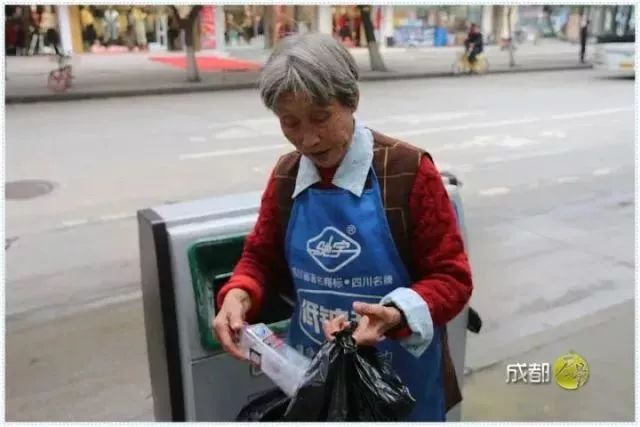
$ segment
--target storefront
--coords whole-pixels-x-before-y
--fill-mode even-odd
[[[5,55],[34,55],[51,54],[57,51],[62,53],[60,36],[59,19],[56,6],[30,5],[32,6],[5,6]]]
[[[224,41],[227,47],[251,46],[260,47],[264,47],[264,33],[265,35],[264,23],[265,9],[269,6],[247,5],[224,5],[225,22]]]
[[[360,47],[363,39],[363,32],[360,13],[359,9],[355,6],[342,5],[332,7],[332,32],[333,36],[341,41],[346,47]]]
[[[394,38],[395,45],[400,46],[435,46],[462,45],[470,24],[475,23],[482,27],[483,17],[483,9],[488,6],[462,6],[394,6],[393,10]]]
[[[249,5],[224,5],[225,22],[225,29],[224,34],[225,46],[232,48],[251,47],[261,49],[272,46],[279,39],[289,34],[298,33],[304,33],[318,30],[317,6],[310,6],[302,5],[298,6],[282,5],[267,6]],[[272,28],[265,28],[266,22],[271,22]],[[270,36],[269,40],[265,39]]]
[[[175,24],[170,32],[172,14],[167,6],[129,6],[117,5],[113,6],[95,5],[84,5],[82,6],[70,6],[70,17],[74,51],[95,53],[140,51],[151,50],[164,50],[171,48],[171,44],[178,35]]]

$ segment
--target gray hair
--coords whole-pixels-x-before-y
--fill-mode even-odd
[[[276,47],[263,68],[259,82],[260,95],[266,107],[273,111],[278,98],[282,93],[291,92],[304,95],[314,102],[324,105],[328,104],[334,99],[346,107],[356,108],[359,96],[358,80],[359,76],[357,65],[353,57],[347,49],[330,35],[319,33],[307,33],[285,37]]]

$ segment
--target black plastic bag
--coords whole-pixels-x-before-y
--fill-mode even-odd
[[[467,323],[467,329],[475,334],[479,333],[482,327],[482,320],[477,311],[470,307],[469,307]]]
[[[276,389],[270,390],[253,399],[238,415],[236,421],[404,421],[415,407],[415,401],[408,389],[392,369],[388,362],[381,360],[375,347],[357,347],[352,336],[356,324],[352,323],[349,327],[335,334],[335,340],[324,343],[314,357],[306,374],[305,380],[294,397],[290,399],[282,392]]]
[[[278,388],[274,388],[250,397],[250,403],[241,410],[235,421],[277,421],[281,420],[291,400],[285,393]]]
[[[402,421],[409,415],[416,404],[408,389],[392,369],[390,365],[379,358],[375,347],[357,347],[352,335],[357,324],[353,323],[348,328],[335,334],[335,340],[327,342],[321,347],[312,361],[304,382],[292,400],[284,416],[284,421]]]

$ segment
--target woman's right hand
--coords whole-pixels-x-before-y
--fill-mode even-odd
[[[245,359],[238,346],[239,338],[239,333],[244,324],[246,314],[251,306],[251,302],[249,294],[245,291],[241,289],[231,289],[227,294],[219,311],[216,316],[212,320],[212,327],[218,340],[221,344],[223,348],[235,358],[241,360]]]

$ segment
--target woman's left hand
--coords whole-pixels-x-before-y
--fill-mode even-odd
[[[402,314],[397,308],[378,304],[371,304],[359,302],[353,304],[354,311],[361,316],[361,318],[356,329],[353,334],[354,339],[358,345],[369,346],[374,346],[384,339],[387,332],[399,325],[402,321]]]

